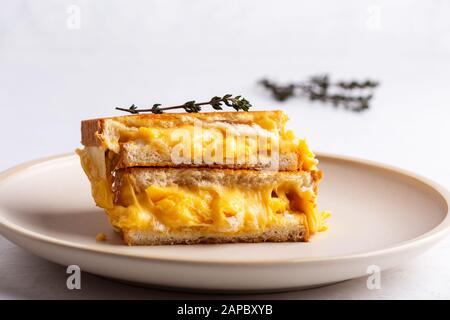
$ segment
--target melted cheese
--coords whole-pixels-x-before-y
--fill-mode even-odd
[[[96,203],[96,205],[105,209],[112,208],[114,207],[113,200],[113,194],[111,188],[110,174],[107,169],[108,163],[105,158],[105,151],[103,148],[91,147],[86,147],[82,150],[78,149],[76,151],[80,158],[81,164],[91,184],[91,189],[92,195]]]

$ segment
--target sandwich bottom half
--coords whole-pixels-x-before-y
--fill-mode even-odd
[[[321,175],[320,171],[308,172],[284,172],[224,169],[180,168],[129,168],[116,171],[110,178],[110,182],[91,179],[92,189],[97,205],[104,208],[114,229],[122,234],[124,241],[129,245],[195,244],[206,243],[268,242],[308,241],[313,233],[326,229],[325,221],[327,214],[318,212],[316,204],[317,185]]]

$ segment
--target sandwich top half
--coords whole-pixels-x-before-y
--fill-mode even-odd
[[[307,241],[312,234],[326,228],[324,223],[325,215],[318,212],[316,204],[317,186],[322,174],[317,167],[317,161],[305,141],[296,139],[292,132],[285,129],[287,117],[282,111],[263,111],[259,112],[224,112],[180,114],[147,114],[88,120],[82,122],[82,138],[83,150],[78,150],[83,168],[91,183],[93,196],[97,205],[105,209],[114,228],[120,231],[128,244],[152,244],[284,241]]]
[[[254,112],[230,112],[171,114],[148,114],[89,120],[82,122],[82,144],[86,147],[107,150],[109,158],[114,169],[139,166],[148,167],[188,166],[242,169],[270,169],[284,171],[309,170],[314,169],[317,162],[304,141],[298,141],[292,131],[284,129],[288,118],[283,111],[259,111]]]

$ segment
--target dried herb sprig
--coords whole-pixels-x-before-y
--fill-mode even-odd
[[[336,107],[341,106],[347,109],[357,112],[369,109],[371,100],[373,97],[373,90],[379,86],[379,82],[371,80],[359,81],[345,81],[331,82],[328,75],[320,75],[312,77],[308,80],[304,82],[281,85],[266,79],[261,80],[260,84],[271,92],[273,98],[279,101],[284,101],[295,96],[307,97],[311,101],[320,101],[326,103],[330,103]],[[366,94],[360,92],[365,90]]]
[[[118,110],[128,112],[133,114],[137,114],[143,112],[150,112],[156,114],[160,114],[167,110],[182,109],[189,113],[197,113],[201,111],[201,107],[206,105],[210,105],[215,110],[223,110],[223,106],[231,107],[237,111],[248,111],[251,106],[250,102],[241,96],[239,95],[234,97],[230,94],[227,94],[222,97],[215,96],[206,102],[200,102],[198,103],[194,100],[186,102],[184,104],[166,107],[161,107],[161,104],[154,104],[151,108],[143,109],[138,109],[138,107],[133,104],[128,108],[115,108]]]

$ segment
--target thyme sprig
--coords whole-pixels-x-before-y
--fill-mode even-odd
[[[132,105],[128,108],[121,108],[117,107],[116,109],[122,111],[128,112],[132,114],[136,114],[144,112],[150,112],[155,114],[159,114],[163,113],[168,110],[180,109],[184,109],[187,113],[197,113],[201,111],[202,106],[209,105],[215,110],[223,110],[223,106],[232,108],[237,111],[249,111],[249,108],[252,106],[248,100],[239,95],[234,97],[230,94],[227,94],[222,97],[215,96],[206,102],[197,102],[194,100],[185,102],[184,104],[166,107],[161,107],[161,104],[154,104],[151,108],[143,109],[138,109],[137,105]]]
[[[370,106],[370,102],[373,97],[373,90],[379,86],[379,82],[371,80],[357,81],[356,80],[331,82],[329,76],[325,74],[312,77],[306,81],[297,83],[290,83],[285,85],[281,85],[267,79],[260,80],[260,84],[271,92],[272,97],[278,101],[284,101],[295,96],[305,97],[311,101],[318,101],[331,104],[336,107],[341,106],[347,109],[357,112],[367,110]],[[362,91],[366,93],[364,95]]]

